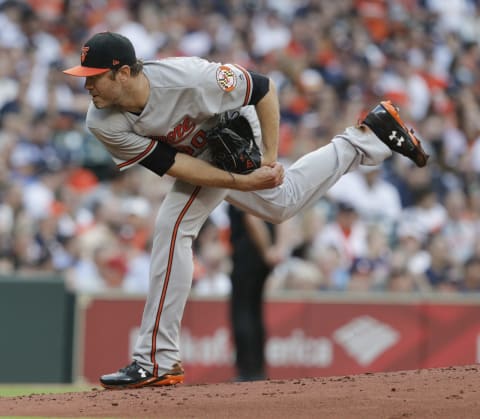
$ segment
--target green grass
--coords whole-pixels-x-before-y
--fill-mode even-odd
[[[65,393],[72,392],[86,391],[91,390],[94,386],[81,385],[59,384],[0,384],[0,397],[9,397],[26,395],[37,394]]]
[[[87,391],[91,390],[95,387],[91,385],[55,384],[0,384],[0,397],[8,397],[21,396],[35,394],[52,394]],[[5,419],[41,419],[39,418],[47,419],[46,417],[41,417],[37,416],[33,417],[29,416],[2,416],[0,412],[0,418]],[[64,418],[58,418],[48,417],[48,419],[62,419]],[[75,419],[74,417],[69,419]]]

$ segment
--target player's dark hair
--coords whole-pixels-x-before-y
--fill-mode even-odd
[[[131,66],[130,67],[132,76],[136,76],[142,72],[143,68],[143,61],[141,60],[137,60],[136,63]]]

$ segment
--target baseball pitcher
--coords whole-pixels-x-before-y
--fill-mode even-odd
[[[181,365],[179,346],[180,324],[191,286],[193,269],[192,242],[213,209],[224,199],[247,212],[274,223],[280,223],[316,201],[344,174],[360,165],[377,165],[392,154],[392,150],[408,157],[419,166],[425,166],[427,157],[414,133],[404,125],[396,109],[390,102],[381,102],[360,124],[348,128],[326,145],[302,157],[285,171],[277,161],[279,122],[279,105],[274,83],[268,78],[234,64],[213,63],[197,57],[170,58],[145,62],[138,60],[131,42],[120,34],[105,32],[92,36],[82,48],[78,66],[63,71],[67,74],[85,78],[85,88],[92,97],[86,118],[88,128],[110,153],[120,171],[139,164],[161,176],[168,174],[177,179],[162,204],[155,221],[150,274],[150,285],[140,329],[131,364],[113,373],[102,376],[99,380],[106,389],[169,385],[183,382],[184,371]]]

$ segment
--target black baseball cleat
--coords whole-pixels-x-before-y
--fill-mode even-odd
[[[114,373],[104,375],[100,377],[100,382],[103,387],[107,389],[120,389],[137,388],[149,386],[165,386],[183,383],[184,377],[184,371],[180,363],[175,364],[171,370],[159,377],[155,376],[133,361],[131,364]]]
[[[419,167],[424,167],[429,157],[422,148],[420,141],[415,135],[413,129],[409,129],[402,120],[398,112],[398,108],[389,101],[383,101],[368,113],[361,123],[367,125],[381,141],[385,143],[390,149],[403,155],[410,159]]]

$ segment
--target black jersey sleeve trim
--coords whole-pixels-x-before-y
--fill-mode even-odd
[[[255,105],[268,93],[269,89],[269,78],[261,74],[248,70],[248,72],[252,79],[252,90],[251,97],[249,103],[251,105]]]
[[[175,155],[177,154],[177,150],[170,146],[164,143],[158,142],[156,146],[152,152],[148,154],[148,156],[141,160],[139,164],[152,171],[162,177],[170,168],[174,164],[175,160]]]

